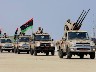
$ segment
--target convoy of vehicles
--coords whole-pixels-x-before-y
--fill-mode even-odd
[[[55,53],[55,46],[57,47],[58,55],[61,58],[63,58],[63,56],[67,56],[67,60],[68,59],[72,58],[72,55],[76,55],[80,57],[81,59],[84,58],[84,55],[90,55],[90,58],[93,59],[95,58],[95,53],[96,47],[95,49],[95,44],[90,38],[87,31],[81,31],[80,29],[82,25],[82,23],[90,10],[90,8],[87,12],[83,10],[83,11],[80,16],[77,20],[76,22],[71,22],[70,19],[68,19],[64,26],[64,34],[61,40],[59,40],[55,43],[53,39],[51,39],[51,37],[48,33],[44,33],[42,28],[42,30],[41,31],[41,27],[39,27],[37,32],[36,33],[32,33],[32,37],[31,35],[25,35],[25,33],[20,33],[20,35],[17,35],[18,29],[16,31],[14,36],[15,42],[12,41],[11,38],[7,37],[6,33],[4,33],[3,37],[0,37],[0,49],[1,53],[4,51],[8,51],[8,52],[12,51],[12,52],[20,54],[22,52],[27,52],[28,55],[30,53],[32,55],[37,56],[37,53],[44,53],[48,56],[50,53],[53,56]],[[24,24],[24,26],[22,26],[22,29],[27,28],[27,24]],[[32,25],[34,24],[31,24],[28,26]],[[1,31],[0,33],[1,35]]]

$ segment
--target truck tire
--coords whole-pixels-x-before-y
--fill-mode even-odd
[[[84,54],[80,54],[80,59],[83,59],[84,58]]]
[[[63,58],[63,51],[60,49],[58,52],[59,58]]]
[[[34,56],[37,56],[37,52],[38,51],[34,50]]]
[[[1,50],[1,54],[3,52],[2,48]]]
[[[30,54],[33,55],[34,54],[34,50],[32,49],[30,49]]]
[[[20,50],[18,48],[17,50],[18,54],[20,54]]]
[[[13,48],[12,53],[14,53],[14,49]]]
[[[27,54],[29,54],[29,51],[27,51]]]
[[[50,55],[49,54],[49,52],[46,52],[46,56]]]
[[[51,54],[53,57],[55,53],[54,49],[52,52],[51,50]]]
[[[90,55],[90,59],[94,59],[95,57],[95,52],[92,52]]]
[[[17,53],[17,49],[15,47],[14,52],[15,53]]]
[[[10,53],[10,50],[7,51]]]
[[[67,52],[67,59],[71,59],[72,55],[71,52]]]

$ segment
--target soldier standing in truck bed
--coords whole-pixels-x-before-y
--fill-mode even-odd
[[[6,33],[4,33],[3,38],[7,38],[8,36],[7,37]]]
[[[41,27],[38,27],[38,29],[36,33],[38,34],[42,34],[43,32],[43,28],[41,31]]]

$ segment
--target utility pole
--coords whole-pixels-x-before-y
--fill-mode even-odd
[[[95,28],[94,17],[94,13],[93,16],[93,26],[94,24],[93,29],[93,38],[95,38]]]

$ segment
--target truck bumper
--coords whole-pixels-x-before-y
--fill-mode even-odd
[[[55,47],[36,47],[35,50],[40,51],[50,51],[48,52],[55,50]]]
[[[14,50],[14,48],[12,47],[6,47],[8,48],[3,47],[0,49],[8,51],[6,50]]]
[[[23,52],[30,51],[30,48],[18,48],[20,52],[21,51]]]
[[[87,46],[89,47],[70,47],[70,51],[72,52],[76,52],[74,53],[78,52],[82,53],[83,51],[84,53],[87,52],[85,53],[95,52],[95,47]]]

